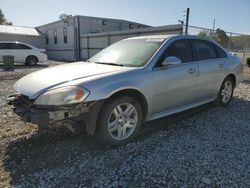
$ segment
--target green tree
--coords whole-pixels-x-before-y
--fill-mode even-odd
[[[60,20],[64,20],[63,21],[68,19],[72,17],[72,15],[64,13],[65,12],[61,12],[58,17],[59,17]]]
[[[0,25],[12,25],[12,22],[7,21],[7,20],[4,15],[1,9],[0,10]]]
[[[198,36],[208,37],[209,36],[207,31],[200,31],[198,34]]]

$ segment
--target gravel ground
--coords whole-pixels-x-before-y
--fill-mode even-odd
[[[172,116],[147,123],[136,140],[128,145],[116,148],[108,148],[97,143],[94,138],[85,134],[73,135],[67,130],[63,130],[42,135],[38,133],[35,125],[22,123],[5,102],[6,96],[14,92],[13,87],[17,77],[11,75],[8,79],[0,80],[0,164],[0,187],[121,187],[250,187],[250,74],[250,70],[246,67],[245,80],[235,91],[233,100],[228,108],[219,108],[209,104]]]
[[[64,62],[54,61],[47,60],[49,61],[39,63],[35,66],[28,66],[21,64],[15,64],[15,70],[13,71],[5,71],[4,68],[3,63],[0,63],[0,80],[10,80],[17,79],[29,73],[39,70],[43,68],[45,68],[61,64],[65,63]]]

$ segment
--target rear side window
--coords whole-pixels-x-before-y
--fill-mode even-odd
[[[160,61],[161,63],[166,57],[173,56],[178,57],[182,62],[183,63],[191,62],[192,60],[192,53],[191,46],[188,40],[179,40],[173,43],[168,47]]]
[[[219,58],[223,58],[227,57],[226,53],[219,47],[216,45],[214,45],[217,52],[218,59]]]
[[[19,49],[30,49],[32,48],[28,46],[23,44],[17,44],[19,45]]]
[[[217,58],[217,55],[213,44],[209,42],[201,40],[193,40],[193,42],[194,52],[196,57],[195,59],[199,61],[213,59]]]

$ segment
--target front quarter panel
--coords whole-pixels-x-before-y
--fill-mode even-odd
[[[148,72],[142,69],[137,69],[139,70],[134,70],[132,71],[119,74],[112,75],[101,79],[97,79],[83,84],[82,86],[87,88],[91,93],[87,99],[87,101],[91,101],[108,98],[117,92],[126,89],[134,89],[144,94],[145,92],[144,90],[146,86],[148,81],[145,78],[145,77],[147,73]]]
[[[93,101],[97,101],[111,97],[114,94],[120,91],[128,89],[132,89],[136,90],[142,94],[145,98],[147,102],[149,109],[147,110],[150,110],[151,103],[150,100],[153,96],[153,92],[151,86],[150,71],[143,68],[139,69],[138,69],[118,74],[110,75],[110,76],[90,81],[80,84],[83,87],[87,88],[90,92],[89,96],[87,97],[85,101],[88,102]]]

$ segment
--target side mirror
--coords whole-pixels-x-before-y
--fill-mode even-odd
[[[168,56],[170,57],[166,57],[162,63],[162,65],[163,67],[173,65],[177,65],[182,63],[182,62],[178,57],[172,56]]]

